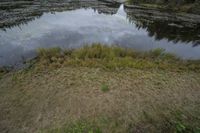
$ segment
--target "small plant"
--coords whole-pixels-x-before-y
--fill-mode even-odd
[[[70,127],[66,128],[65,131],[67,133],[101,133],[101,130],[97,127],[93,127],[95,126],[91,124],[86,122],[79,122],[75,124]]]
[[[101,89],[104,93],[105,92],[109,91],[109,89],[108,85],[104,84],[102,84]]]
[[[179,122],[177,123],[176,124],[176,131],[177,133],[181,133],[185,132],[186,128],[184,124]]]

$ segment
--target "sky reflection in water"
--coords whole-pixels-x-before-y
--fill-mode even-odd
[[[85,44],[90,44],[98,42],[110,45],[114,44],[119,46],[131,48],[139,50],[148,50],[158,48],[164,48],[168,52],[173,53],[182,58],[191,59],[200,59],[200,46],[193,47],[192,42],[177,42],[169,41],[166,39],[156,40],[155,37],[151,37],[147,34],[149,34],[145,28],[138,28],[135,23],[131,23],[127,18],[127,15],[122,6],[121,6],[116,14],[112,15],[104,14],[100,14],[96,11],[92,9],[79,9],[71,11],[59,12],[54,13],[56,14],[46,13],[38,19],[31,21],[25,25],[21,25],[5,30],[7,31],[0,30],[0,65],[13,65],[27,58],[35,57],[35,49],[42,47],[54,47],[71,48],[75,48],[80,47]]]

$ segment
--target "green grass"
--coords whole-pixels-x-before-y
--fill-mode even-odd
[[[139,52],[129,49],[121,48],[114,46],[109,46],[98,44],[94,44],[91,46],[85,46],[81,48],[73,50],[66,50],[62,51],[58,48],[40,49],[38,51],[38,57],[36,60],[36,65],[38,69],[43,69],[48,67],[51,68],[55,68],[65,66],[75,66],[94,67],[98,67],[112,69],[128,68],[147,69],[157,69],[177,71],[190,71],[188,70],[196,71],[200,72],[200,61],[182,60],[179,59],[175,56],[171,54],[165,52],[165,50],[160,48],[156,49],[146,52]]]
[[[75,122],[64,126],[60,128],[52,129],[46,131],[42,131],[39,133],[46,133],[44,132],[51,133],[102,133],[101,129],[98,127],[96,127],[96,125],[94,123],[83,120],[82,120]]]
[[[104,84],[102,84],[101,89],[104,93],[105,92],[109,91],[109,89],[108,85]]]
[[[195,126],[192,127],[191,125],[193,125],[184,121],[183,120],[180,116],[176,116],[176,120],[172,120],[170,121],[172,124],[172,129],[174,129],[174,132],[179,133],[200,133],[200,127],[198,126],[193,127]]]

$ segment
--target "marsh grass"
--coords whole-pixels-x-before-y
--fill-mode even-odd
[[[166,53],[164,49],[159,49],[161,48],[156,49],[146,52],[138,52],[131,49],[127,49],[114,46],[108,46],[100,44],[94,44],[90,46],[85,46],[81,48],[72,50],[65,50],[63,51],[59,48],[38,49],[38,58],[36,65],[38,69],[48,68],[55,68],[65,66],[73,66],[96,67],[101,67],[111,69],[125,68],[150,69],[159,69],[166,70],[179,71],[186,70],[199,71],[200,69],[200,61],[182,60],[178,59],[177,57],[172,54]]]
[[[38,57],[41,58],[49,60],[51,62],[55,61],[53,59],[53,58],[57,58],[60,57],[61,53],[61,49],[57,47],[53,48],[49,48],[45,49],[46,48],[41,48],[37,49]]]
[[[135,55],[135,54],[132,50],[120,48],[119,47],[111,46],[110,47],[105,45],[98,44],[94,44],[91,46],[84,46],[83,48],[77,49],[73,52],[72,56],[79,59],[99,59],[112,60],[116,58],[130,57],[134,57]]]

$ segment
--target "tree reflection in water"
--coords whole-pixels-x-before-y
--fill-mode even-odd
[[[157,40],[166,39],[169,41],[173,41],[173,43],[181,42],[185,42],[186,44],[190,42],[192,42],[192,43],[194,47],[198,45],[200,45],[200,23],[198,22],[196,22],[188,21],[188,18],[180,18],[183,20],[177,19],[179,18],[175,15],[177,14],[170,14],[166,15],[159,12],[151,12],[151,13],[143,11],[144,10],[133,10],[135,11],[128,10],[127,13],[127,17],[130,22],[135,23],[135,24],[138,29],[142,28],[147,30],[149,36],[153,37]]]

